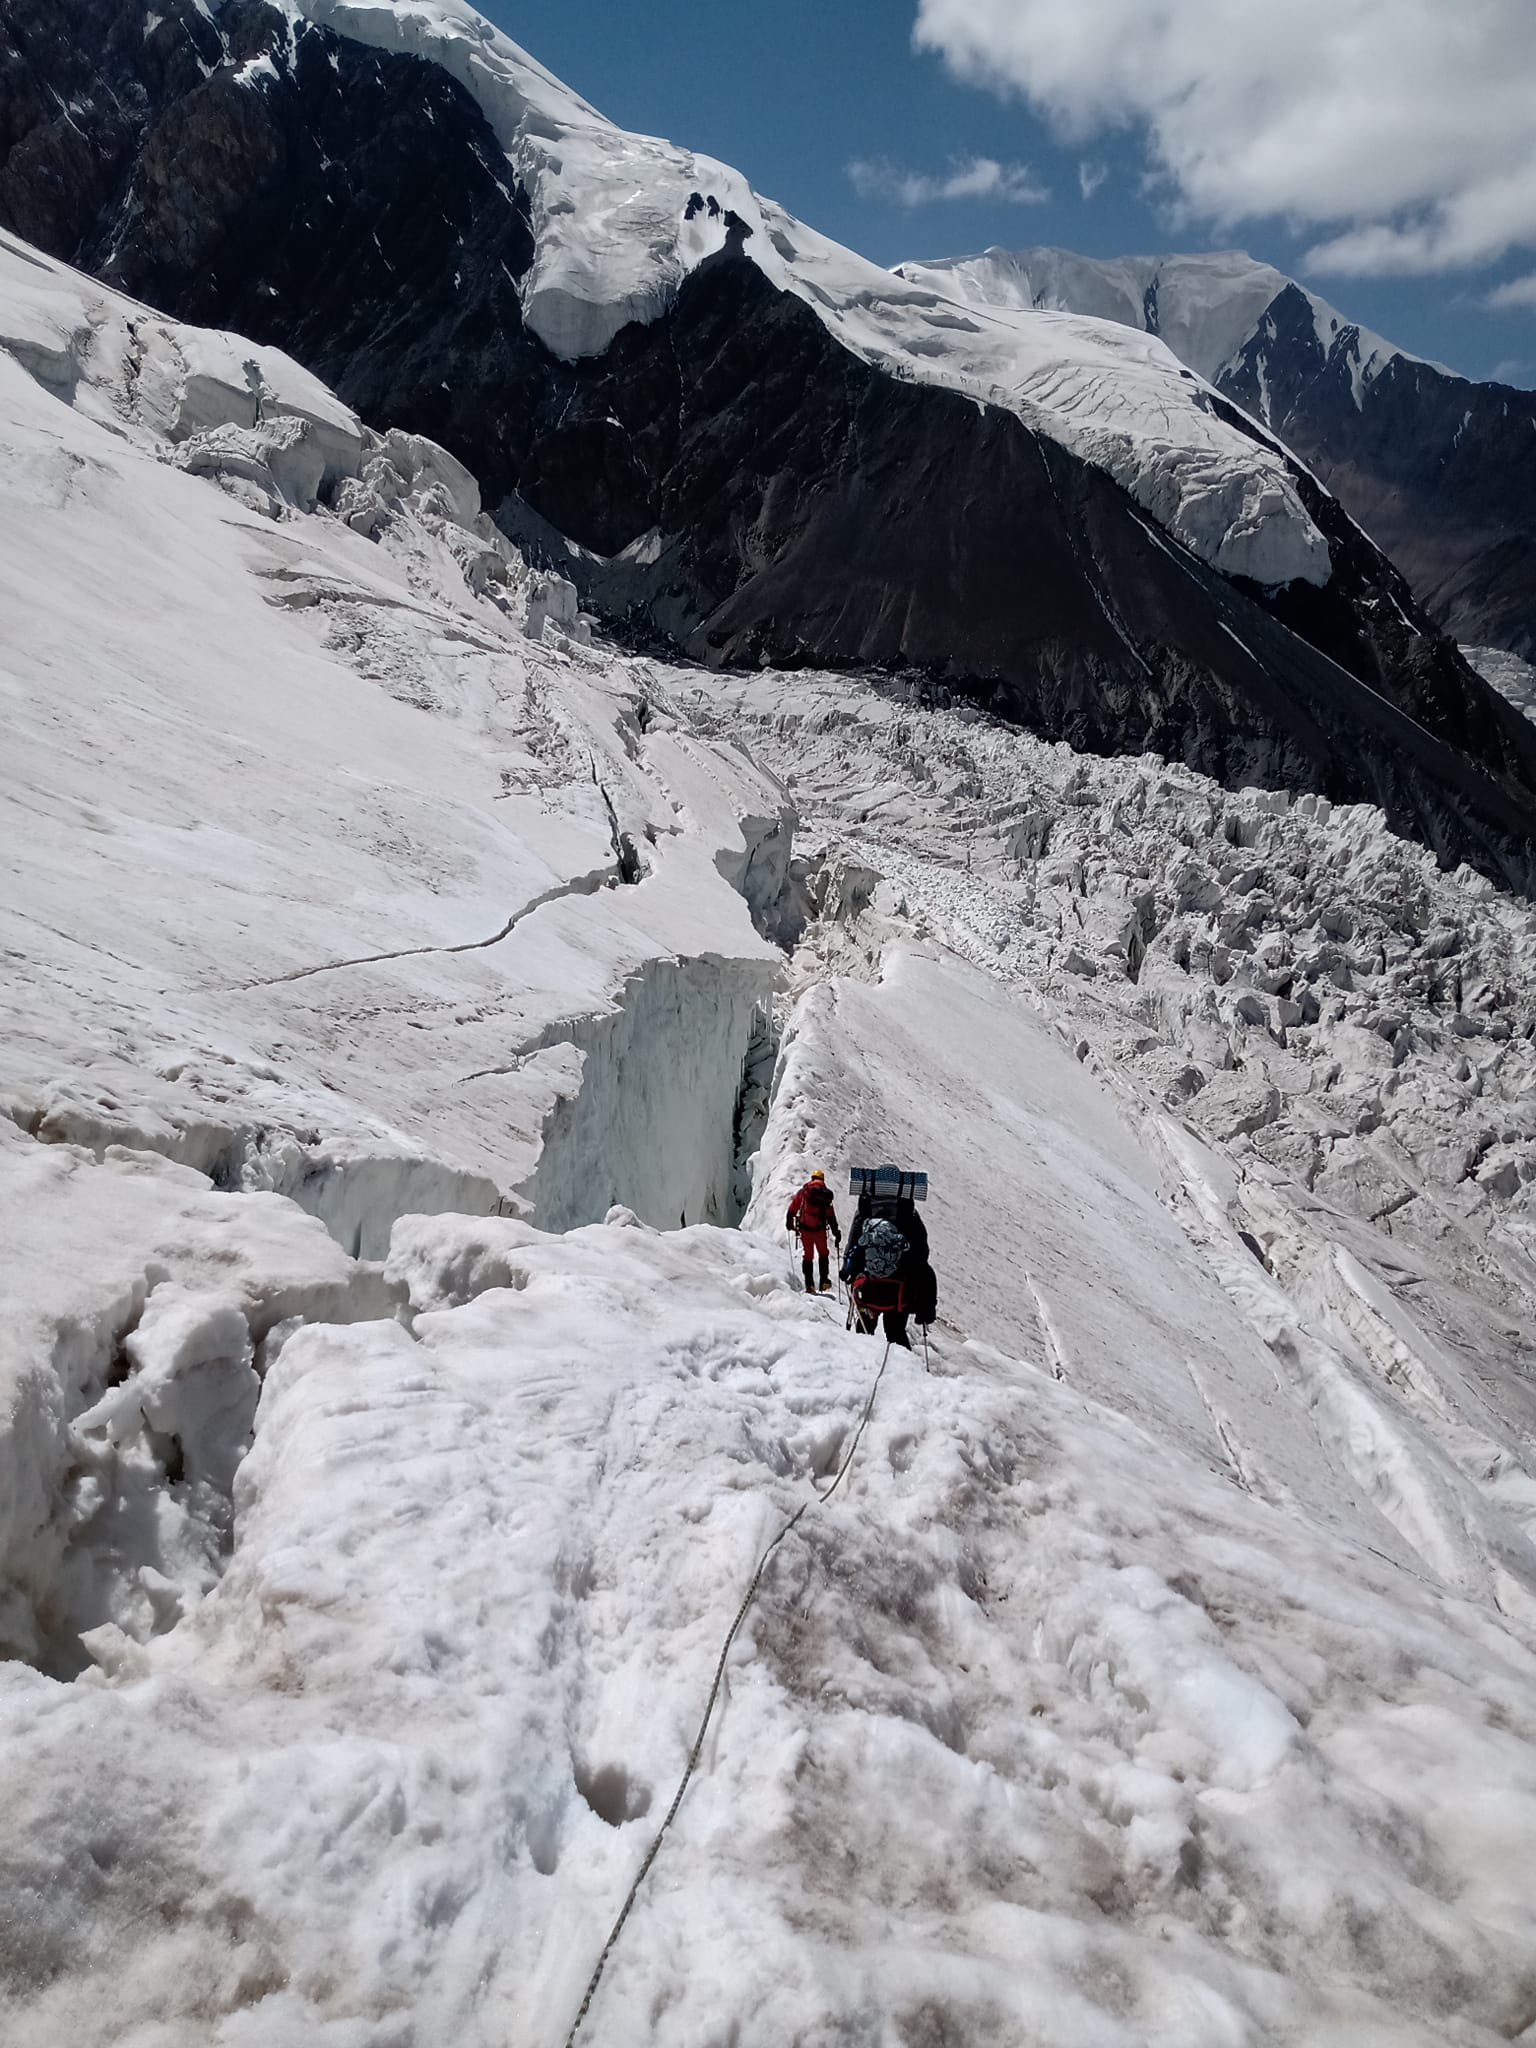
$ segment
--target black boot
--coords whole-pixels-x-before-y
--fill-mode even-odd
[[[805,1291],[813,1296],[817,1291],[814,1283],[813,1272],[813,1261],[808,1258],[802,1261],[802,1268]]]

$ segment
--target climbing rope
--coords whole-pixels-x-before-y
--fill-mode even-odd
[[[721,1648],[699,1727],[677,1790],[642,1862],[590,1976],[580,2004],[564,2042],[564,2048],[573,2048],[601,1981],[604,1971],[696,1770],[723,1681],[728,1656],[773,1556],[814,1502],[807,1499],[789,1516],[762,1552]],[[811,1481],[815,1503],[829,1501],[847,1473],[872,1412],[892,1347],[888,1339],[869,1394],[845,1455],[830,1485],[823,1492]]]

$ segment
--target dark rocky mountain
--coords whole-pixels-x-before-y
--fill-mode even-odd
[[[648,321],[622,324],[602,349],[567,360],[527,324],[523,290],[538,250],[530,194],[472,92],[419,53],[370,47],[252,0],[230,0],[211,18],[190,0],[10,0],[0,32],[0,224],[181,318],[235,329],[290,350],[372,421],[431,434],[471,465],[509,533],[549,552],[623,635],[708,664],[857,665],[925,679],[1083,748],[1179,756],[1234,785],[1255,780],[1381,803],[1398,828],[1529,888],[1536,880],[1536,731],[1478,678],[1421,614],[1404,579],[1304,474],[1294,484],[1332,551],[1331,577],[1273,588],[1225,575],[1172,538],[1116,478],[1007,410],[864,361],[754,261],[739,220]],[[1272,464],[1275,444],[1235,408],[1223,417]]]
[[[1536,392],[1469,380],[1403,352],[1347,319],[1291,278],[1240,253],[1099,261],[1052,249],[1026,249],[900,268],[986,304],[1038,305],[1110,318],[1160,335],[1181,359],[1275,433],[1306,462],[1407,577],[1420,603],[1445,631],[1464,644],[1495,646],[1536,660]]]
[[[1350,329],[1325,348],[1316,331],[1308,295],[1291,283],[1266,310],[1267,326],[1248,339],[1217,387],[1263,419],[1307,462],[1407,577],[1423,607],[1461,643],[1494,646],[1536,659],[1536,394],[1493,383],[1471,382],[1397,351],[1385,358],[1355,400]]]

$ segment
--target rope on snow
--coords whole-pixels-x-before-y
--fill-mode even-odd
[[[587,2016],[609,1960],[695,1773],[722,1685],[729,1653],[756,1595],[765,1572],[777,1550],[814,1502],[807,1500],[789,1516],[762,1552],[720,1651],[698,1731],[677,1790],[641,1864],[591,1974],[578,2010],[565,2039],[564,2048],[572,2048]],[[816,1503],[829,1501],[846,1475],[872,1412],[892,1347],[888,1339],[870,1392],[847,1451],[830,1485],[822,1492],[811,1482]]]

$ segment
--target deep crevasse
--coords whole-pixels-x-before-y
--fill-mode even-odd
[[[734,1222],[737,1216],[737,1111],[755,1022],[778,977],[773,964],[704,959],[647,961],[627,983],[616,1009],[608,1016],[573,1020],[566,1041],[581,1057],[580,1085],[558,1102],[545,1125],[538,1166],[517,1191],[542,1229],[558,1231],[601,1220],[610,1208],[621,1204],[655,1227]]]

